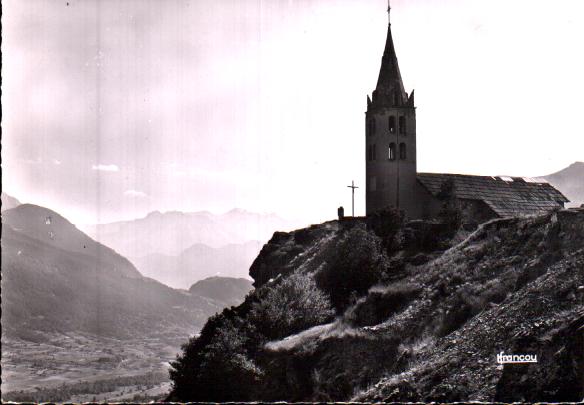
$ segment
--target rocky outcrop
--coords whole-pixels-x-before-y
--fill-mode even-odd
[[[320,225],[314,225],[309,228],[301,229],[290,233],[276,232],[270,240],[262,249],[250,268],[249,274],[254,280],[254,287],[258,288],[265,284],[270,280],[280,276],[285,276],[291,273],[302,264],[306,264],[306,256],[317,251],[332,237],[341,229],[339,222],[334,221]]]

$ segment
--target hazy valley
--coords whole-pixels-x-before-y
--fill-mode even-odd
[[[200,329],[208,317],[225,307],[239,303],[252,287],[249,280],[217,277],[195,283],[190,291],[173,289],[151,278],[145,277],[128,260],[109,248],[93,240],[56,212],[38,206],[16,202],[2,212],[2,340],[3,398],[24,401],[52,401],[108,399],[158,398],[168,391],[168,362],[174,358],[181,344]],[[3,195],[3,200],[11,200]]]

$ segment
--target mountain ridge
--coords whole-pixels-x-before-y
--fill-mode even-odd
[[[551,174],[541,177],[558,189],[571,201],[565,205],[568,207],[577,207],[584,204],[584,162],[577,161],[565,168]]]
[[[297,226],[294,222],[285,220],[273,214],[268,215],[252,213],[242,210],[231,210],[224,214],[216,215],[205,211],[190,213],[175,211],[163,213],[156,211],[150,213],[145,217],[133,220],[88,226],[83,226],[82,229],[96,240],[114,249],[129,258],[137,258],[156,253],[172,256],[177,256],[186,249],[197,243],[204,244],[214,248],[219,248],[229,244],[239,244],[254,240],[267,241],[276,230],[291,230]]]
[[[143,277],[128,260],[113,250],[94,241],[59,214],[46,208],[30,204],[25,204],[3,212],[2,243],[2,307],[4,332],[9,335],[26,339],[42,339],[43,332],[64,332],[71,331],[126,338],[140,334],[160,333],[175,337],[177,333],[187,336],[195,332],[207,318],[228,304],[215,299],[173,289],[151,278]],[[158,325],[154,331],[150,325]]]
[[[3,224],[9,225],[13,230],[62,250],[97,257],[103,254],[112,255],[124,270],[128,276],[137,277],[142,276],[127,259],[120,255],[112,249],[93,240],[58,213],[49,209],[33,204],[22,204],[3,213],[2,218]]]

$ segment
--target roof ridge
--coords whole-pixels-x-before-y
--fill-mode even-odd
[[[542,183],[537,183],[526,181],[521,177],[505,179],[500,176],[483,176],[463,174],[439,173],[417,173],[417,180],[432,196],[438,196],[445,181],[454,180],[454,194],[461,199],[483,201],[500,216],[510,216],[520,214],[530,214],[545,211],[569,201],[563,194],[552,185],[546,182]]]

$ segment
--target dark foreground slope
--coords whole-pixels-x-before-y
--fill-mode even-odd
[[[534,218],[496,220],[485,224],[462,241],[461,234],[449,235],[439,226],[419,222],[402,225],[391,215],[363,220],[333,222],[286,234],[278,232],[264,248],[250,270],[257,286],[242,305],[209,319],[199,338],[190,339],[170,373],[175,386],[169,399],[199,401],[251,400],[324,401],[334,400],[393,401],[577,401],[584,398],[584,211],[563,211]],[[502,351],[506,354],[537,354],[538,364],[499,365],[495,356]]]

